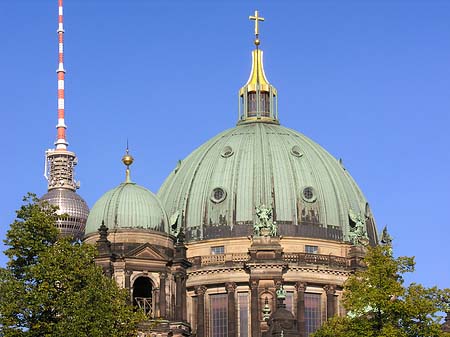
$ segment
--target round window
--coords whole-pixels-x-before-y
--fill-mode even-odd
[[[302,157],[303,155],[299,146],[296,145],[291,148],[291,154],[296,157]]]
[[[226,193],[224,189],[220,188],[214,188],[211,195],[211,200],[215,203],[219,203],[223,201],[226,197]]]
[[[232,156],[234,152],[233,151],[231,147],[229,146],[225,146],[227,147],[224,147],[221,153],[221,155],[223,158],[227,158]]]
[[[314,202],[316,199],[316,197],[314,189],[312,187],[308,186],[303,189],[302,194],[303,199],[308,202]]]

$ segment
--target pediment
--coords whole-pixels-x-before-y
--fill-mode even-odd
[[[162,260],[166,261],[169,259],[166,255],[155,248],[150,244],[146,243],[132,250],[126,254],[126,257],[130,258],[135,258],[149,260]]]

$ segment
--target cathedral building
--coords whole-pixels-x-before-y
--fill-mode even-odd
[[[257,11],[250,18],[256,25],[250,77],[238,92],[239,116],[236,125],[220,133],[193,151],[169,174],[156,195],[132,180],[133,156],[127,151],[122,160],[126,167],[123,182],[103,195],[89,212],[85,202],[76,192],[73,169],[77,162],[75,154],[67,150],[64,119],[64,88],[62,0],[59,0],[59,30],[60,55],[58,73],[58,136],[55,149],[47,151],[49,192],[42,198],[60,206],[61,212],[70,214],[59,225],[63,234],[72,235],[98,247],[99,253],[96,263],[122,287],[128,289],[133,305],[144,310],[149,319],[140,326],[142,336],[252,337],[269,336],[308,336],[330,317],[345,314],[341,303],[343,283],[359,265],[366,245],[376,245],[378,241],[376,225],[367,200],[342,163],[305,135],[281,125],[279,119],[277,90],[265,74],[258,26],[264,20]]]

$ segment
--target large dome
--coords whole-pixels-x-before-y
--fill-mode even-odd
[[[290,236],[312,237],[342,241],[348,241],[353,214],[359,215],[365,222],[366,229],[372,244],[376,241],[376,229],[369,207],[362,193],[342,164],[319,145],[298,132],[273,123],[252,122],[242,124],[221,133],[198,148],[177,166],[164,183],[158,194],[169,216],[180,213],[188,240],[197,240],[250,235],[252,231],[252,224],[256,221],[255,207],[265,204],[273,209],[273,216],[278,226],[280,234]]]
[[[86,235],[97,232],[103,221],[106,227],[112,230],[120,228],[138,228],[149,229],[164,232],[168,232],[168,223],[166,214],[158,198],[150,191],[130,181],[126,181],[115,188],[105,193],[94,205],[89,214],[87,221],[85,233]]]

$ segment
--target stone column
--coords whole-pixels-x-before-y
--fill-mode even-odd
[[[174,276],[175,276],[176,289],[175,304],[175,321],[182,321],[183,319],[183,283],[184,273],[182,272],[176,272]]]
[[[236,283],[232,282],[228,282],[224,284],[228,295],[228,337],[237,337],[237,319],[236,304],[235,295],[236,287]]]
[[[251,326],[252,336],[260,336],[260,318],[259,305],[258,287],[259,281],[257,280],[250,280],[251,296]]]
[[[334,285],[326,285],[324,288],[326,292],[327,300],[327,318],[330,318],[334,316],[335,314],[336,302],[335,298],[336,286]]]
[[[185,322],[187,321],[187,292],[186,290],[187,274],[185,273],[182,274],[181,289],[181,299],[182,313],[181,318],[182,316],[182,321]]]
[[[134,302],[133,290],[131,286],[131,277],[132,271],[126,270],[124,271],[125,277],[125,289],[127,289],[128,290],[130,295],[128,300],[129,304],[134,305],[133,300]]]
[[[152,295],[151,300],[152,298],[151,305],[151,318],[157,318],[159,313],[160,303],[160,289],[155,287],[152,291]]]
[[[160,278],[160,282],[159,301],[159,308],[160,314],[158,315],[162,318],[166,318],[167,314],[166,295],[166,281],[167,275],[164,271],[159,274]]]
[[[195,289],[195,293],[197,296],[197,329],[196,336],[199,337],[205,337],[205,295],[207,288],[204,286],[196,286]]]
[[[131,280],[130,282],[132,271],[128,270],[125,270],[125,288],[131,290]]]
[[[305,325],[305,306],[304,295],[306,288],[306,283],[302,282],[297,282],[295,286],[296,287],[297,295],[297,314],[298,328],[299,336],[301,337],[305,337],[306,326]]]

